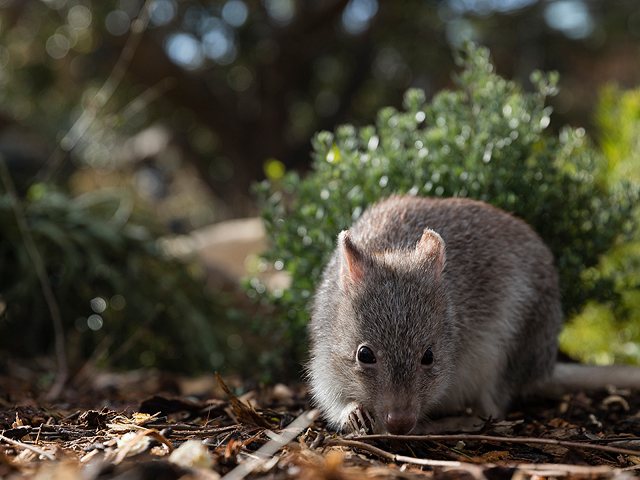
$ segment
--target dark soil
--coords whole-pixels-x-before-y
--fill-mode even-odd
[[[304,385],[266,387],[246,384],[234,378],[225,378],[231,389],[227,394],[213,378],[188,379],[152,371],[122,373],[94,372],[64,391],[64,398],[54,403],[45,401],[37,386],[46,382],[39,370],[9,365],[0,380],[0,478],[15,479],[216,479],[228,474],[230,478],[307,478],[311,479],[392,478],[476,479],[503,480],[526,478],[634,478],[640,461],[640,396],[630,391],[579,393],[556,400],[532,398],[514,403],[506,421],[487,420],[482,430],[473,435],[447,435],[412,437],[346,436],[327,430],[323,420],[305,421],[310,409]]]

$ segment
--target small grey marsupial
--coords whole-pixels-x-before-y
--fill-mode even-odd
[[[371,427],[372,431],[399,434],[478,429],[483,419],[503,417],[512,397],[539,391],[558,393],[571,390],[600,388],[610,383],[620,387],[640,387],[640,369],[629,367],[595,367],[556,363],[557,337],[562,321],[559,284],[550,249],[524,221],[486,203],[465,199],[439,199],[393,196],[368,209],[352,227],[339,235],[337,247],[325,270],[314,298],[309,329],[311,352],[308,373],[313,399],[332,427],[345,431]]]

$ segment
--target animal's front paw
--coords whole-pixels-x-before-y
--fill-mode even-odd
[[[349,405],[349,411],[345,428],[351,433],[361,435],[365,435],[374,432],[374,420],[367,410],[361,405],[357,403],[353,403]]]

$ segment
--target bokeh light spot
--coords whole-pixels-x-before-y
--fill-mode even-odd
[[[174,0],[155,0],[151,5],[149,9],[150,20],[154,25],[159,26],[165,25],[171,22],[175,16],[177,11],[177,6]]]
[[[92,18],[92,14],[90,10],[86,7],[82,5],[76,5],[69,10],[68,15],[68,21],[70,26],[75,29],[82,30],[88,28],[91,24]]]
[[[101,297],[96,297],[90,301],[90,305],[92,310],[96,313],[101,313],[105,311],[107,307],[107,303],[106,300]]]
[[[168,37],[165,44],[165,50],[170,59],[176,64],[188,70],[194,70],[202,66],[204,59],[201,43],[192,35],[187,33],[175,33]]]
[[[588,7],[583,0],[562,0],[548,4],[544,11],[544,17],[546,22],[551,28],[561,31],[568,37],[574,39],[578,39],[586,37],[592,33],[594,29],[594,22]]]
[[[230,348],[235,350],[240,348],[242,346],[243,342],[242,338],[240,335],[236,334],[231,334],[227,339],[227,343]]]
[[[223,18],[226,23],[234,27],[239,27],[243,25],[246,21],[248,17],[248,9],[245,3],[241,0],[229,0],[224,6],[221,13]]]
[[[156,360],[156,355],[154,352],[150,350],[146,350],[140,354],[140,361],[144,367],[149,367],[153,366]]]
[[[280,161],[276,159],[272,158],[265,161],[264,166],[264,172],[268,179],[272,180],[276,180],[283,177],[285,173],[286,169],[284,164]]]
[[[126,304],[126,300],[125,299],[122,295],[116,294],[110,299],[110,303],[111,307],[112,308],[117,311],[119,311],[125,308]]]
[[[240,92],[247,90],[250,87],[253,80],[253,76],[250,70],[243,66],[237,66],[232,68],[229,72],[227,76],[227,80],[230,87],[234,90]]]
[[[105,27],[109,33],[115,36],[120,36],[126,34],[129,30],[131,22],[130,18],[124,11],[120,10],[115,10],[106,15],[105,22]]]
[[[347,32],[353,35],[360,34],[368,29],[371,21],[377,12],[378,10],[378,0],[350,0],[343,11],[342,20],[342,25]]]
[[[295,12],[295,6],[292,0],[265,0],[264,5],[271,21],[277,26],[285,26],[289,24],[293,17]]]
[[[104,322],[101,316],[97,314],[93,314],[87,318],[87,325],[90,329],[95,331],[100,330],[103,326]]]
[[[66,37],[60,34],[56,33],[48,38],[46,42],[45,47],[47,52],[51,57],[56,59],[60,59],[66,56],[69,51],[70,47],[70,43]]]
[[[205,55],[220,64],[227,65],[234,61],[237,54],[233,32],[223,22],[216,18],[209,18],[203,28],[206,32],[203,36],[202,40],[203,50]]]

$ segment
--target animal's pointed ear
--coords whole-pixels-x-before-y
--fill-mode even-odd
[[[362,253],[353,243],[350,236],[350,232],[345,230],[341,232],[338,238],[338,247],[340,254],[340,281],[343,291],[360,283],[364,277],[367,268],[364,256]]]
[[[437,280],[439,280],[445,263],[445,244],[440,235],[431,229],[425,229],[421,238],[416,245],[415,254],[419,263],[428,268]]]

